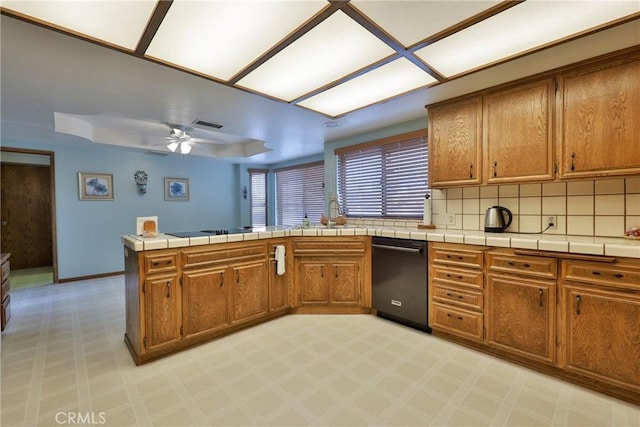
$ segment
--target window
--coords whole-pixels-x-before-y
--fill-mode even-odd
[[[324,212],[324,162],[314,162],[275,170],[276,202],[276,225],[296,225],[301,224],[306,214],[311,222],[320,222],[320,217]]]
[[[337,181],[341,207],[347,215],[369,217],[423,217],[424,197],[428,190],[428,162],[426,129],[380,140],[337,149],[335,151],[337,158]]]
[[[250,205],[251,225],[253,227],[263,227],[267,225],[267,196],[266,192],[267,184],[267,170],[259,169],[249,169],[250,181],[250,187],[251,201]]]

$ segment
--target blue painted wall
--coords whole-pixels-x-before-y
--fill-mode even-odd
[[[205,157],[173,155],[164,156],[138,150],[68,140],[56,140],[55,144],[6,140],[1,141],[3,147],[24,148],[55,152],[56,223],[57,239],[58,273],[59,280],[116,272],[124,270],[123,250],[120,239],[122,235],[136,233],[136,216],[159,216],[159,231],[199,230],[206,228],[229,228],[242,226],[240,198],[238,190],[240,173],[237,165]],[[114,201],[79,201],[78,172],[113,173],[114,189]],[[170,202],[164,200],[164,177],[181,177],[190,179],[190,202]],[[143,169],[150,175],[146,194],[140,194],[133,178],[134,171]]]

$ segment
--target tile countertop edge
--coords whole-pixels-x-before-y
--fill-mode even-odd
[[[517,248],[537,249],[543,251],[613,256],[633,258],[640,258],[640,240],[634,240],[622,238],[557,235],[530,235],[524,236],[514,233],[487,233],[480,231],[448,230],[431,230],[427,231],[404,227],[380,227],[364,226],[354,230],[353,234],[319,228],[302,229],[296,228],[267,230],[263,232],[251,233],[250,240],[273,238],[277,232],[278,237],[300,236],[369,235],[424,240],[436,242],[446,242]],[[135,251],[191,246],[187,240],[161,234],[157,237],[147,239],[137,235],[124,235],[121,239],[124,246]],[[222,238],[216,235],[218,241],[211,240],[211,244],[248,240],[240,235],[234,235],[234,239]]]

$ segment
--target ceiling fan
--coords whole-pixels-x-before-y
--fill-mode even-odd
[[[181,154],[187,154],[191,151],[193,143],[206,142],[213,142],[205,139],[191,137],[190,132],[194,131],[192,127],[181,125],[169,125],[171,129],[169,136],[165,137],[166,140],[171,141],[167,144],[167,148],[172,152],[176,152],[179,147]]]

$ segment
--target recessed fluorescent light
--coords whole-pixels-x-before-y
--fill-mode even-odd
[[[133,51],[136,47],[156,6],[156,2],[145,1],[22,1],[2,0],[2,7],[49,23],[57,27],[76,32],[107,43],[129,49]]]
[[[395,53],[395,51],[346,15],[340,11],[331,16],[238,82],[240,86],[284,100],[290,101],[369,65]]]
[[[481,22],[425,47],[415,52],[418,57],[447,77],[454,76],[525,52],[590,29],[640,11],[640,1],[526,1]]]
[[[327,2],[318,0],[295,1],[197,1],[174,0],[169,10],[147,50],[146,55],[155,58],[223,80],[228,80],[245,67],[327,5]]]
[[[406,47],[414,44],[457,24],[499,3],[502,0],[480,1],[407,1],[397,2],[387,1],[351,0],[350,3],[365,14]]]
[[[334,117],[419,88],[435,83],[437,80],[404,58],[401,58],[328,90],[300,102],[299,105]]]

